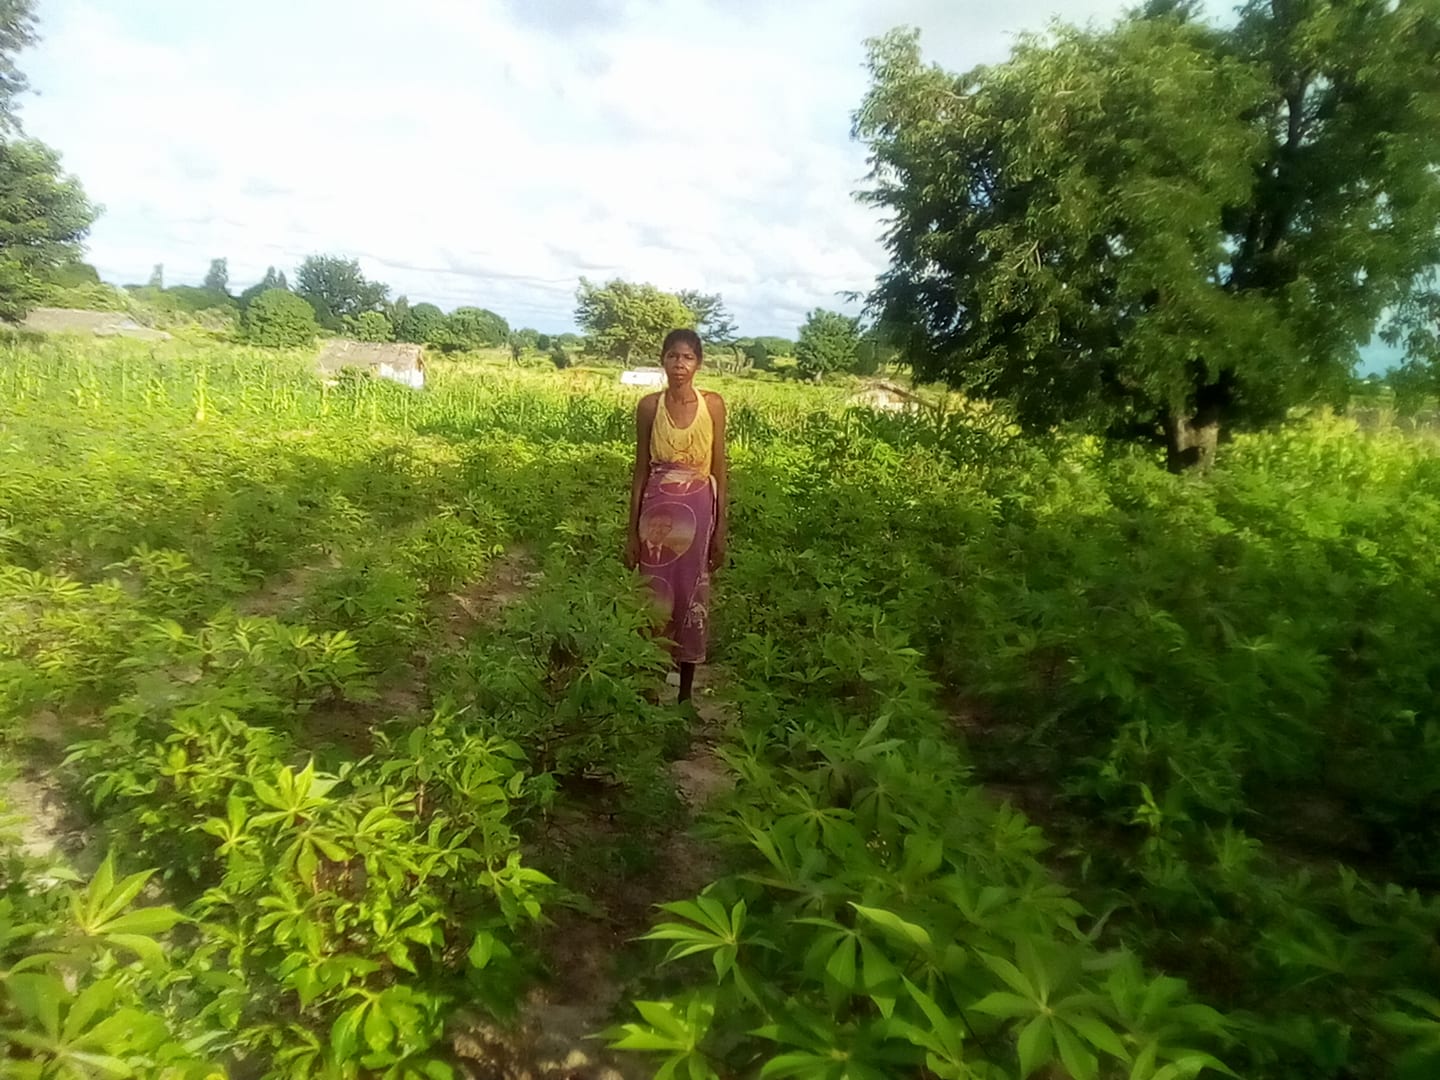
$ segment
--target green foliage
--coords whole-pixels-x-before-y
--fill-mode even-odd
[[[306,258],[296,272],[295,293],[310,303],[320,327],[337,333],[344,329],[346,319],[358,318],[362,313],[379,310],[384,303],[388,292],[388,285],[367,280],[357,260],[334,256],[313,255]]]
[[[61,289],[72,289],[102,285],[97,269],[89,264],[76,260],[60,266],[51,277],[52,284]]]
[[[313,344],[318,330],[313,309],[304,299],[289,291],[277,288],[268,291],[253,300],[245,312],[244,329],[246,340],[253,344],[274,348],[304,347]]]
[[[108,856],[87,885],[66,867],[50,866],[21,854],[13,836],[0,836],[0,1036],[0,1070],[7,1076],[45,1080],[82,1080],[94,1076],[156,1075],[179,1080],[211,1080],[225,1074],[206,1059],[206,1045],[214,1040],[200,1027],[178,1022],[167,1007],[167,935],[185,919],[171,906],[136,904],[153,871],[120,877]]]
[[[163,297],[167,305],[180,312],[191,314],[214,309],[236,311],[237,307],[235,301],[222,290],[215,290],[208,287],[174,286],[164,290]]]
[[[378,311],[367,311],[348,321],[349,330],[356,340],[364,342],[389,342],[395,340],[395,332],[390,320],[385,313]]]
[[[819,381],[826,373],[854,370],[860,344],[859,319],[832,311],[817,309],[810,312],[800,330],[795,352],[798,367],[802,375]]]
[[[919,376],[1015,404],[1017,418],[1032,431],[1071,421],[1095,431],[1168,440],[1173,468],[1209,461],[1220,425],[1268,423],[1315,393],[1336,394],[1381,314],[1410,296],[1440,257],[1440,176],[1432,123],[1440,111],[1440,71],[1433,63],[1440,23],[1432,8],[1365,3],[1281,5],[1261,1],[1245,6],[1233,27],[1218,30],[1193,20],[1183,4],[1128,16],[1111,28],[1021,39],[1007,62],[955,76],[921,62],[916,35],[900,31],[871,44],[872,87],[854,122],[875,163],[869,202],[891,213],[890,264],[872,298]]]
[[[613,565],[607,572],[579,575],[541,589],[510,612],[500,633],[477,637],[455,691],[494,719],[499,733],[522,746],[537,770],[565,777],[593,776],[622,781],[648,777],[659,768],[659,753],[678,718],[646,702],[646,690],[658,681],[670,664],[664,651],[644,633],[652,628],[652,613],[638,597],[625,604],[615,601],[621,569]]]
[[[501,316],[489,310],[471,307],[461,307],[446,316],[443,321],[431,330],[426,341],[447,351],[471,350],[505,345],[509,332],[508,324]]]
[[[733,317],[726,307],[720,294],[704,294],[694,290],[682,290],[677,295],[682,304],[692,313],[696,330],[707,345],[728,346],[737,340],[736,328]]]
[[[238,299],[238,303],[242,313],[248,309],[251,303],[262,294],[273,289],[287,290],[288,286],[284,272],[277,273],[274,267],[268,267],[263,279],[242,292]]]
[[[18,133],[20,126],[16,113],[18,99],[29,87],[28,80],[15,63],[15,54],[36,43],[37,39],[33,0],[0,0],[0,136]]]
[[[771,357],[791,356],[795,354],[795,342],[784,338],[768,336],[760,336],[754,340],[766,349]]]
[[[879,328],[870,326],[861,336],[857,346],[856,357],[853,368],[855,374],[865,376],[875,375],[887,366],[896,362],[899,358],[899,353]]]
[[[940,745],[886,737],[884,720],[864,732],[798,724],[769,750],[732,756],[742,787],[714,826],[721,840],[746,855],[746,873],[720,881],[694,900],[661,905],[672,920],[658,924],[649,939],[671,943],[664,960],[685,970],[688,985],[668,1002],[639,1003],[645,1022],[613,1030],[616,1046],[666,1053],[666,1070],[689,1069],[690,1075],[727,1075],[756,1067],[769,1076],[1012,1075],[1026,1077],[1048,1066],[1091,1080],[1121,1068],[1137,1079],[1229,1072],[1209,1051],[1226,1033],[1221,1016],[1190,999],[1177,979],[1147,979],[1131,955],[1099,955],[1075,922],[1083,910],[1034,863],[1044,840],[1011,811],[988,808],[978,793],[956,800],[964,776]]]
[[[130,311],[132,306],[131,298],[122,290],[108,284],[84,283],[68,287],[52,285],[44,289],[40,298],[42,305],[72,309],[104,311]]]
[[[1319,416],[1229,443],[1210,476],[1176,478],[1089,438],[1020,439],[1007,414],[950,398],[904,414],[845,407],[845,389],[739,380],[725,387],[731,416],[734,553],[716,588],[714,646],[723,660],[721,753],[735,786],[701,820],[718,881],[664,908],[650,944],[621,962],[639,1006],[611,1037],[686,1075],[1097,1076],[1239,1075],[1289,1080],[1411,1080],[1434,1068],[1440,748],[1435,711],[1440,476],[1433,441]],[[618,567],[635,398],[625,389],[496,362],[441,366],[424,396],[369,378],[323,386],[300,357],[226,345],[17,342],[0,376],[8,467],[0,476],[0,742],[61,779],[115,859],[107,896],[143,869],[184,922],[129,943],[134,926],[87,922],[106,955],[47,967],[7,945],[5,926],[49,926],[33,952],[56,953],[75,936],[68,885],[1,887],[0,940],[0,1025],[62,1044],[31,1005],[10,1004],[17,960],[60,979],[59,1032],[95,980],[177,1063],[210,1056],[252,1076],[445,1076],[444,1028],[475,1007],[505,1017],[542,961],[533,923],[565,895],[535,873],[552,870],[581,906],[643,896],[632,871],[682,843],[665,761],[690,732],[652,698],[666,664],[634,577]],[[58,731],[70,754],[60,769],[28,733]],[[161,1074],[140,1048],[119,1042],[136,1075]],[[490,577],[499,550],[530,550]]]
[[[595,354],[627,363],[641,359],[658,358],[663,339],[671,329],[695,326],[696,315],[678,296],[663,292],[648,284],[635,284],[615,279],[601,286],[582,277],[577,292],[576,322],[587,334],[587,349]]]
[[[396,340],[420,344],[433,344],[437,342],[443,330],[445,319],[444,313],[438,306],[428,303],[421,303],[409,308],[402,321],[396,323]]]
[[[46,286],[60,268],[79,259],[82,241],[99,212],[86,198],[77,179],[62,173],[58,153],[38,141],[23,139],[0,141],[0,319],[19,322],[44,296]],[[0,20],[0,61],[4,60],[3,47],[8,28],[29,23],[28,9],[18,9]],[[7,73],[4,62],[0,62],[0,121],[10,120],[6,80],[15,78],[12,67]]]

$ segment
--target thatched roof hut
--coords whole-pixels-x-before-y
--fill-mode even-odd
[[[926,399],[903,387],[891,382],[874,381],[863,390],[853,395],[846,401],[848,405],[860,407],[867,407],[884,411],[896,411],[917,410],[934,407]]]
[[[152,341],[168,340],[172,336],[166,332],[143,326],[124,312],[39,307],[32,310],[20,324],[22,330],[40,333],[108,337],[119,336]]]
[[[423,346],[417,344],[401,343],[370,343],[342,340],[332,340],[325,343],[318,359],[318,367],[323,377],[334,380],[342,369],[351,368],[368,372],[379,378],[389,379],[418,389],[424,386]]]

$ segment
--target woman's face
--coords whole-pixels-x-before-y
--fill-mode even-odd
[[[700,360],[690,343],[679,342],[674,344],[667,350],[662,358],[662,365],[671,386],[682,385],[692,380],[700,365]]]

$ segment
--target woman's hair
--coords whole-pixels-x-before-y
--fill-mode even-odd
[[[674,345],[681,344],[689,345],[694,351],[697,359],[703,363],[703,344],[698,334],[694,330],[683,328],[671,330],[665,338],[662,346],[661,355],[662,359]]]

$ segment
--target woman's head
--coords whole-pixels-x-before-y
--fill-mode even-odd
[[[689,381],[703,362],[703,345],[697,333],[689,329],[674,329],[665,337],[662,349],[662,365],[671,384]]]

